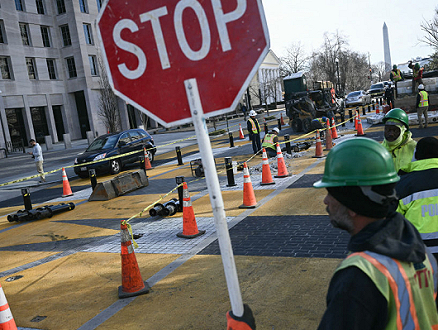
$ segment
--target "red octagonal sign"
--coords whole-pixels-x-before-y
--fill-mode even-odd
[[[197,82],[204,113],[208,116],[214,116],[234,109],[269,50],[269,37],[261,1],[257,0],[108,0],[98,18],[98,30],[104,54],[104,58],[111,84],[116,94],[165,126],[176,125],[191,121],[191,115],[184,84],[185,80],[195,78]]]

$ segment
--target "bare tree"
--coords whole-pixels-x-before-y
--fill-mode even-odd
[[[345,82],[344,88],[345,87],[352,91],[365,89],[369,89],[369,81],[368,77],[369,71],[369,67],[367,61],[367,56],[368,55],[350,51],[346,51],[341,58],[343,67],[343,73],[345,74],[342,81]]]
[[[299,42],[290,45],[286,50],[286,55],[283,57],[281,57],[280,76],[284,77],[300,71],[306,70],[308,67],[308,63],[309,57],[305,55],[305,51],[301,42]]]
[[[425,37],[419,41],[433,47],[436,51],[431,56],[432,61],[428,65],[428,70],[437,69],[438,67],[438,6],[435,10],[435,14],[434,18],[430,21],[425,21],[420,25],[421,29],[425,32]]]
[[[117,97],[113,92],[111,88],[106,70],[101,57],[98,57],[98,61],[100,73],[99,86],[100,86],[99,105],[98,114],[102,119],[109,132],[116,132],[120,129],[121,125],[120,120],[120,114],[117,102]]]
[[[381,61],[376,64],[372,65],[372,74],[373,82],[375,78],[376,80],[377,81],[382,81],[384,78],[386,72],[385,63],[386,62]]]

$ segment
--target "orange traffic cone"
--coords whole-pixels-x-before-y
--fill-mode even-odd
[[[353,129],[357,130],[357,122],[358,118],[357,120],[358,116],[358,112],[356,109],[356,114],[354,120],[354,122],[355,128]]]
[[[331,150],[333,146],[332,140],[331,129],[327,128],[326,131],[326,141],[325,146],[326,146],[324,150]]]
[[[363,136],[365,135],[363,129],[360,117],[358,115],[358,125],[357,132],[356,136]]]
[[[66,197],[71,196],[73,195],[66,173],[64,168],[62,168],[62,172],[63,188],[63,193],[62,197]]]
[[[247,164],[248,163],[244,162],[243,167],[244,180],[243,193],[243,204],[238,208],[255,208],[257,205],[257,203],[254,192]]]
[[[146,148],[144,148],[144,158],[145,166],[145,170],[149,170],[154,168],[151,165],[149,158],[148,153]]]
[[[239,137],[240,139],[244,139],[245,138],[243,132],[241,125],[240,123],[239,125]]]
[[[119,286],[118,290],[118,294],[119,298],[125,298],[139,295],[149,293],[150,287],[146,281],[143,281],[140,272],[133,248],[131,242],[130,233],[129,235],[128,226],[123,219],[121,222],[121,244],[122,286]]]
[[[275,184],[275,183],[272,178],[270,167],[267,155],[265,148],[262,148],[263,152],[262,157],[263,155],[262,162],[262,180],[261,185],[268,185]]]
[[[377,101],[376,106],[376,114],[379,114],[380,113],[379,104]]]
[[[187,183],[183,181],[183,232],[177,234],[178,237],[191,239],[204,234],[206,230],[198,230],[193,208],[188,190]]]
[[[281,125],[283,125],[284,127],[285,124],[282,114],[281,115],[280,121]]]
[[[287,170],[283,156],[279,143],[276,144],[277,150],[277,165],[278,169],[277,173],[278,174],[273,177],[280,178],[286,177],[290,176],[290,175]]]
[[[17,330],[17,327],[14,319],[10,309],[1,284],[0,285],[0,330]]]
[[[333,139],[337,139],[338,137],[336,126],[336,124],[334,119],[332,116],[332,129],[331,127],[332,133],[332,137]]]
[[[318,129],[316,132],[316,141],[315,156],[312,157],[315,158],[320,158],[324,157],[322,147],[322,142],[320,138],[320,132]]]

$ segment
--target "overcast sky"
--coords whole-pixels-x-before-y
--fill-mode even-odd
[[[320,48],[323,43],[323,36],[325,32],[332,33],[338,32],[347,38],[350,50],[366,54],[370,53],[371,65],[384,60],[383,43],[383,25],[385,21],[388,29],[391,58],[392,64],[403,63],[418,56],[425,57],[433,53],[433,49],[418,40],[426,36],[419,26],[423,21],[432,21],[438,1],[434,0],[423,0],[419,1],[405,0],[330,0],[262,0],[271,40],[271,48],[279,58],[284,55],[287,47],[294,43],[301,42],[309,56],[313,50]]]

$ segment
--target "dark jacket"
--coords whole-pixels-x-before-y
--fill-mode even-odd
[[[357,267],[349,267],[335,273],[331,280],[327,296],[327,308],[318,329],[343,330],[370,329],[377,330],[385,328],[387,321],[387,301],[376,287],[370,278]],[[413,225],[400,214],[395,212],[384,219],[371,223],[350,239],[348,249],[352,252],[370,251],[403,261],[419,263],[425,260],[425,248],[420,235]]]

